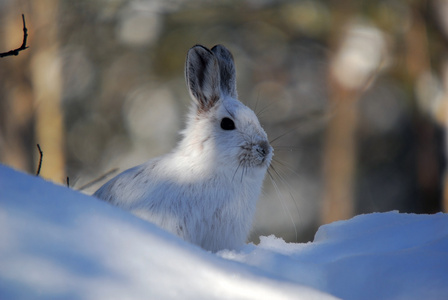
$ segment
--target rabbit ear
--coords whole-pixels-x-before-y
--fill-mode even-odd
[[[220,78],[218,61],[213,53],[208,49],[200,45],[196,45],[188,51],[186,65],[185,73],[187,85],[188,86],[192,97],[198,105],[198,111],[207,111],[216,104],[216,103],[220,98]]]
[[[231,53],[228,49],[221,45],[216,45],[210,50],[214,53],[218,60],[220,72],[220,82],[221,90],[223,94],[228,95],[236,99],[238,97],[237,93],[236,84],[236,74],[233,57]]]

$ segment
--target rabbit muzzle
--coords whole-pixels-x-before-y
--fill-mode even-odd
[[[243,152],[240,158],[240,164],[246,167],[268,167],[271,161],[273,153],[273,149],[267,141],[262,141],[257,143],[251,143],[245,146],[242,146]]]

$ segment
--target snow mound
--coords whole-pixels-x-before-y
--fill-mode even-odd
[[[285,280],[317,289],[344,299],[448,299],[448,215],[440,213],[435,215],[400,214],[397,212],[379,213],[358,216],[348,221],[341,221],[319,227],[314,242],[305,244],[289,244],[278,238],[272,237],[262,237],[259,246],[248,246],[240,252],[230,251],[223,251],[219,253],[223,257],[254,266],[264,271],[276,274]]]
[[[395,212],[364,215],[320,227],[313,242],[302,244],[285,243],[282,239],[273,236],[262,237],[259,245],[249,244],[238,251],[227,250],[213,254],[187,243],[149,223],[104,202],[64,187],[55,185],[39,178],[21,173],[0,165],[0,299],[325,299],[440,299],[448,296],[448,214],[424,215],[402,214]]]
[[[149,223],[95,198],[77,192],[13,170],[0,165],[0,299],[282,299],[335,299],[316,290],[278,279],[273,275],[241,263],[229,261],[189,244]]]

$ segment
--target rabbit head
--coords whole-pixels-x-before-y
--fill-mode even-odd
[[[183,132],[184,137],[182,149],[196,153],[213,162],[213,167],[222,170],[234,170],[229,172],[233,177],[238,171],[248,174],[256,171],[264,176],[272,158],[273,152],[266,135],[253,111],[237,100],[236,81],[236,73],[232,54],[222,45],[215,46],[210,50],[202,46],[198,45],[188,51],[185,71],[186,81],[193,101],[193,105],[190,111],[187,127]]]

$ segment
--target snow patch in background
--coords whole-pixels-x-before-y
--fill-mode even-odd
[[[261,237],[259,245],[249,244],[237,251],[226,250],[213,254],[185,242],[151,224],[106,203],[61,186],[57,186],[42,179],[20,173],[0,164],[0,299],[174,299],[334,299],[332,295],[345,299],[442,299],[448,296],[448,214],[424,215],[402,214],[396,212],[361,215],[347,221],[341,221],[320,227],[313,242],[302,244],[285,243],[282,239],[273,236]]]

